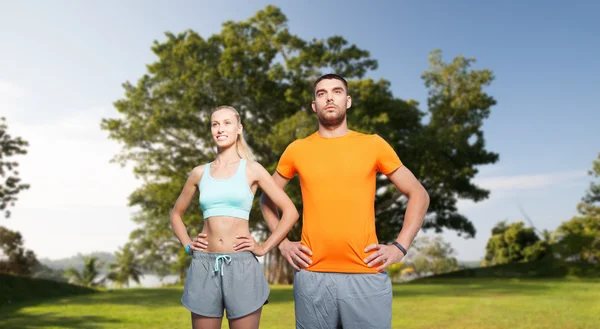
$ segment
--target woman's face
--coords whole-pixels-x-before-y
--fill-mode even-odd
[[[219,148],[228,148],[236,143],[238,134],[242,133],[242,127],[239,123],[234,112],[227,109],[222,109],[213,113],[211,117],[211,130],[214,141]]]

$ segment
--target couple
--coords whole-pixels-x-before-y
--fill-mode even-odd
[[[391,146],[378,135],[368,135],[348,130],[345,112],[352,104],[345,78],[334,74],[326,74],[314,82],[312,109],[318,115],[319,130],[306,138],[297,140],[290,144],[281,157],[275,173],[271,176],[259,163],[255,162],[243,137],[239,113],[231,107],[219,107],[211,114],[211,130],[219,153],[214,161],[193,169],[171,213],[172,228],[188,254],[192,255],[181,303],[192,312],[192,328],[220,328],[225,308],[231,329],[258,328],[262,306],[268,302],[269,287],[256,256],[263,256],[277,245],[289,264],[296,269],[294,280],[296,328],[391,328],[392,285],[384,269],[403,258],[421,226],[429,204],[428,194],[412,173],[404,166]],[[408,199],[403,228],[395,241],[389,245],[378,244],[375,229],[374,203],[377,171],[383,173]],[[248,219],[255,193],[259,185],[263,192],[260,202],[262,213],[272,234],[262,245],[257,243],[249,231]],[[302,241],[292,242],[285,237],[299,217],[297,210],[283,189],[297,173],[300,179],[303,207]],[[200,192],[199,200],[205,220],[203,231],[192,241],[181,219],[197,188]],[[282,211],[281,220],[277,208]]]

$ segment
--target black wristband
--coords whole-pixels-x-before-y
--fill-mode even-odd
[[[395,240],[392,244],[396,246],[397,248],[401,250],[401,251],[406,257],[407,252],[406,250],[401,244],[396,241]]]

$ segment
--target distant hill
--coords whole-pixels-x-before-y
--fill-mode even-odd
[[[67,282],[67,278],[65,278],[63,270],[59,270],[53,269],[41,263],[37,263],[32,270],[31,278],[46,279],[56,281]]]
[[[458,265],[463,268],[477,268],[481,266],[481,261],[477,260],[473,261],[458,261]]]
[[[97,257],[99,261],[103,263],[102,272],[104,272],[105,267],[110,264],[115,262],[115,257],[114,253],[104,252],[92,252],[92,253],[84,255],[80,253],[74,256],[68,258],[64,258],[52,260],[45,258],[39,259],[39,262],[48,267],[55,270],[64,270],[68,268],[73,267],[79,271],[83,270],[84,264],[83,256],[92,256]]]
[[[29,301],[37,299],[62,297],[92,293],[97,291],[92,289],[55,281],[42,279],[36,279],[0,273],[0,308],[4,305],[12,304],[16,302]]]
[[[423,278],[422,280],[454,278],[563,278],[567,277],[588,278],[600,278],[600,264],[593,264],[561,261],[550,258],[547,258],[542,260],[533,262],[505,264],[486,267],[469,268],[448,273]]]

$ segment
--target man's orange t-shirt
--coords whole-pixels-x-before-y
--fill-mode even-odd
[[[312,262],[306,270],[321,272],[358,273],[376,273],[376,267],[370,268],[363,261],[368,255],[363,249],[370,244],[378,243],[375,228],[375,215],[374,204],[376,189],[376,178],[377,172],[388,174],[401,167],[402,163],[392,147],[378,135],[369,135],[350,131],[345,136],[333,138],[323,138],[317,132],[306,138],[297,140],[288,146],[281,157],[276,171],[287,179],[299,174],[303,203],[303,226],[301,243],[313,251]]]

